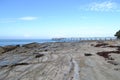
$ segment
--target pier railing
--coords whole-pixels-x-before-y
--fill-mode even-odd
[[[53,41],[60,42],[71,42],[84,41],[104,41],[113,40],[117,40],[116,37],[81,37],[77,38],[52,38]]]

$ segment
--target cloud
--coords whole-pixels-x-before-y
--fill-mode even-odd
[[[106,2],[97,3],[95,2],[89,5],[91,11],[111,11],[117,8],[117,4],[114,2],[108,1],[104,1]]]
[[[28,20],[26,21],[32,20],[36,20],[38,18],[36,17],[32,17],[28,16],[30,17],[22,17],[17,19],[22,20]]]
[[[119,11],[120,9],[118,3],[111,1],[104,1],[102,2],[93,2],[88,4],[83,7],[85,10],[90,11],[102,11],[100,12],[105,11]]]

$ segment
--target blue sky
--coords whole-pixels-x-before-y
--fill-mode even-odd
[[[38,38],[44,38],[63,37],[103,37],[114,36],[115,32],[119,30],[120,28],[120,1],[118,0],[0,0],[0,38],[20,38],[24,39],[31,38],[31,39]]]

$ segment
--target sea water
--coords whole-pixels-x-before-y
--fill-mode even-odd
[[[34,42],[42,43],[51,42],[55,42],[53,40],[49,39],[0,39],[0,46],[13,45],[19,45],[26,44]]]
[[[74,42],[84,40],[113,40],[117,38],[113,37],[86,37],[84,38],[64,38],[59,40],[59,39],[54,40],[52,39],[0,39],[0,46],[11,45],[19,45],[26,44],[34,42],[40,43],[53,42]]]

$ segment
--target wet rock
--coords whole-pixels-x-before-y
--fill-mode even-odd
[[[22,47],[29,48],[34,48],[39,47],[39,43],[33,42],[35,43],[31,43],[23,45]]]

